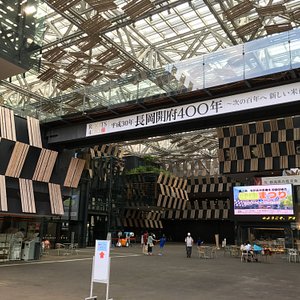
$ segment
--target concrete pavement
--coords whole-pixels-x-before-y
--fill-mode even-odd
[[[165,247],[165,255],[157,256],[158,246],[154,246],[154,256],[143,256],[140,245],[134,245],[128,248],[111,248],[111,258],[110,298],[117,300],[135,300],[139,299],[154,300],[200,300],[231,300],[264,299],[281,300],[298,299],[300,294],[299,276],[300,272],[300,263],[288,263],[281,254],[273,256],[270,262],[252,263],[241,263],[240,258],[224,257],[222,250],[218,252],[218,257],[214,259],[199,259],[194,246],[192,258],[186,258],[184,244],[172,244],[168,243]],[[33,300],[82,300],[89,295],[93,249],[80,249],[78,254],[58,256],[56,251],[52,250],[50,255],[44,256],[40,261],[28,262],[0,263],[0,300],[28,299]],[[94,294],[100,299],[105,299],[105,284],[94,283]]]

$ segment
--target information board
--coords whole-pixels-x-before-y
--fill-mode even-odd
[[[108,240],[96,240],[95,248],[95,252],[93,270],[93,280],[94,282],[105,283],[109,283],[110,261],[110,241]]]
[[[292,184],[282,184],[280,185],[267,185],[245,186],[237,186],[233,187],[234,214],[235,216],[252,215],[294,215],[293,195]]]

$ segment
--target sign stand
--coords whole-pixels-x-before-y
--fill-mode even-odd
[[[106,286],[106,300],[113,300],[113,298],[108,299],[110,298],[108,298],[109,294],[109,288],[110,274],[110,264],[111,258],[109,258],[108,273],[108,278]]]
[[[106,295],[105,299],[108,300],[113,300],[112,298],[108,298],[109,292],[109,288],[110,266],[110,261],[111,263],[110,254],[110,240],[96,240],[95,251],[95,256],[93,256],[92,272],[91,279],[90,291],[90,295],[87,299],[86,297],[85,300],[96,300],[98,296],[93,296],[93,286],[94,282],[103,283],[107,284],[106,285]]]

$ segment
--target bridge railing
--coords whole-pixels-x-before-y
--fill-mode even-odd
[[[263,38],[251,41],[241,45],[237,45],[226,49],[194,58],[167,65],[166,70],[175,76],[177,80],[189,90],[192,91],[199,89],[203,89],[254,78],[298,68],[300,67],[300,29],[299,28],[286,32],[284,32]]]
[[[164,97],[167,95],[175,95],[192,91],[210,88],[226,84],[254,78],[298,68],[300,67],[300,28],[298,28],[287,32],[284,32],[248,42],[244,44],[234,46],[212,53],[206,54],[167,65],[162,69],[154,70],[150,73],[137,73],[128,78],[112,82],[106,85],[106,90],[99,87],[92,87],[90,92],[101,90],[101,95],[108,106],[121,103],[143,99],[151,97]]]

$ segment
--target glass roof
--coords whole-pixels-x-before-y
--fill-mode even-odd
[[[59,116],[100,106],[104,107],[112,105],[120,100],[107,101],[105,95],[108,91],[101,89],[105,84],[112,85],[120,79],[125,79],[135,73],[146,72],[147,77],[151,71],[163,69],[170,64],[213,52],[265,36],[272,33],[299,27],[299,11],[298,0],[254,0],[233,1],[203,0],[141,0],[137,1],[113,0],[100,1],[90,0],[83,1],[75,0],[66,1],[58,0],[49,0],[41,3],[35,14],[37,21],[44,24],[43,47],[40,68],[6,79],[0,86],[0,92],[5,106],[15,109],[17,113],[37,116],[44,121],[50,120]],[[112,92],[127,100],[126,94],[135,89],[135,86],[125,85]],[[161,90],[152,79],[141,83],[146,88]],[[99,87],[99,93],[89,93],[90,87]]]
[[[218,155],[217,151],[218,145],[218,141],[215,128],[209,129],[201,130],[176,134],[170,134],[166,136],[157,136],[141,140],[125,141],[116,145],[123,150],[124,156],[135,156],[142,157],[148,155],[152,156],[155,160],[157,162],[167,170],[178,176],[201,176],[218,174]]]

